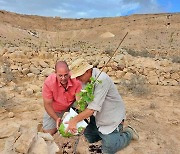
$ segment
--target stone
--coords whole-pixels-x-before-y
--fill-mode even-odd
[[[5,71],[4,66],[0,66],[0,74],[5,73]]]
[[[15,83],[12,81],[8,83],[8,86],[15,87],[16,85],[16,83]]]
[[[123,60],[124,55],[122,54],[118,55],[117,55],[113,58],[116,62],[121,63],[121,60]]]
[[[166,67],[164,67],[163,66],[162,71],[166,73],[169,72],[170,72],[174,69],[170,66]]]
[[[164,80],[160,82],[162,83],[159,85],[162,85],[167,86],[168,84],[168,82]]]
[[[30,83],[27,87],[30,89],[34,90],[32,91],[36,93],[41,91],[41,87],[36,85],[32,85]]]
[[[93,63],[93,67],[98,67],[99,63],[99,61],[97,60]]]
[[[0,132],[0,139],[8,138],[9,137],[20,130],[20,125],[16,123],[12,122],[10,123],[1,123],[0,126],[1,127]]]
[[[31,60],[31,66],[29,67],[33,67],[38,68],[39,66],[39,60],[35,59],[31,59],[30,62]]]
[[[18,65],[11,65],[11,69],[14,70],[18,70]]]
[[[114,76],[115,74],[115,72],[113,71],[109,71],[106,73],[110,76]]]
[[[16,154],[18,153],[13,150],[14,141],[14,137],[12,136],[8,138],[5,143],[4,149],[2,153],[3,154]]]
[[[156,76],[152,76],[148,77],[148,79],[149,83],[153,85],[157,85],[159,81],[158,77]]]
[[[18,87],[20,86],[16,87],[16,92],[20,93],[19,94],[25,89],[22,87]]]
[[[155,60],[154,62],[151,58],[146,58],[142,63],[142,67],[143,65],[145,69],[146,68],[156,69],[159,65]]]
[[[169,79],[171,77],[170,72],[168,72],[164,74],[164,78]]]
[[[48,153],[51,154],[55,154],[60,151],[60,150],[56,143],[54,142],[49,142],[47,143],[48,147]]]
[[[172,79],[176,79],[180,78],[180,75],[179,77],[178,73],[172,73],[171,76]]]
[[[40,74],[40,70],[38,68],[31,66],[30,68],[30,72],[34,74],[39,75]]]
[[[25,92],[24,91],[25,96],[29,96],[33,94],[33,89],[28,88]]]
[[[117,69],[122,71],[123,70],[124,70],[126,66],[124,66],[126,65],[122,63],[117,65]]]
[[[13,118],[14,117],[14,113],[13,112],[9,112],[8,115],[9,118]]]
[[[163,81],[167,83],[167,85],[174,86],[178,86],[179,84],[176,80],[172,79],[166,79]]]
[[[17,152],[15,152],[13,146],[15,142],[17,139],[17,137],[18,139],[21,134],[21,132],[17,132],[8,138],[6,140],[3,152],[3,154],[17,154]]]
[[[150,72],[149,70],[148,76],[157,76],[157,75],[155,71],[156,70],[151,70]]]
[[[48,152],[48,147],[46,143],[42,137],[38,137],[36,141],[34,143],[29,150],[29,154],[51,154],[49,153]]]
[[[39,63],[39,65],[43,68],[49,67],[49,65],[45,62],[42,60],[40,60]]]
[[[18,70],[12,70],[10,71],[14,74],[18,73]]]
[[[83,154],[89,154],[89,143],[85,140],[84,136],[81,136],[76,150],[78,152],[76,153]]]
[[[128,55],[124,55],[123,58],[124,62],[126,66],[127,67],[131,65],[133,61],[133,57],[131,55],[127,54]],[[130,63],[131,63],[131,64],[130,65]]]
[[[100,61],[98,67],[98,68],[102,68],[104,65],[105,64],[104,61]]]
[[[33,73],[28,73],[27,75],[29,78],[34,77],[35,77],[35,74]]]
[[[122,78],[125,74],[125,72],[119,70],[117,71],[116,72],[116,77],[118,78]]]
[[[8,84],[2,81],[0,83],[0,88],[1,88],[7,85]]]
[[[21,71],[23,75],[27,75],[30,71],[28,68],[23,68],[25,69],[21,69],[23,70]]]
[[[107,67],[109,72],[111,72],[113,70],[112,67]]]
[[[53,71],[54,73],[54,69],[50,68],[46,68],[40,73],[45,76],[49,76]]]
[[[128,72],[122,77],[127,80],[131,80],[134,75],[133,73]]]
[[[103,69],[104,70],[102,71],[107,73],[108,72],[108,68],[106,67]]]
[[[166,59],[160,62],[161,67],[162,66],[166,67],[170,65],[172,63],[168,60]]]
[[[38,92],[34,94],[36,95],[35,96],[39,98],[40,97],[42,97],[42,92]]]
[[[159,79],[160,82],[164,81],[164,76],[160,76]]]
[[[21,72],[22,72],[22,67],[20,66],[18,66],[18,71]]]
[[[0,114],[2,114],[6,112],[6,109],[1,107],[0,110]]]
[[[48,133],[46,133],[38,132],[38,137],[40,137],[44,139],[46,141],[53,141],[55,139]]]
[[[25,64],[21,66],[23,67],[21,68],[26,69],[24,68],[29,69],[30,64]]]
[[[112,81],[116,84],[117,84],[121,83],[121,79],[119,79],[115,77],[111,77]]]
[[[14,148],[16,152],[23,153],[28,153],[28,151],[33,143],[34,143],[37,135],[36,133],[32,131],[28,131],[28,132],[22,134],[16,141],[14,145]]]
[[[145,68],[143,72],[144,75],[149,76],[149,71],[151,71],[151,69]]]

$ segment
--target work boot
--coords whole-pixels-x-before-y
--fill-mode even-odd
[[[128,125],[128,127],[124,128],[124,130],[122,131],[127,132],[127,131],[130,132],[132,135],[132,139],[135,140],[139,140],[139,136],[137,132],[132,126]]]

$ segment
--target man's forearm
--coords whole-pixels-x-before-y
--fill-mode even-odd
[[[56,121],[59,117],[57,115],[54,111],[51,104],[44,104],[45,109],[49,116],[50,116]]]
[[[75,115],[74,119],[77,123],[91,116],[92,114],[93,116],[94,110],[86,108],[85,110],[76,116]]]

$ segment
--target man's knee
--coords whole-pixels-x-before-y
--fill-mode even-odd
[[[101,140],[100,136],[96,135],[97,136],[86,134],[84,134],[84,135],[86,139],[89,143],[94,143],[99,141],[100,140]]]
[[[102,149],[103,153],[108,154],[113,154],[117,152],[117,149],[109,142],[103,142],[102,145]]]
[[[52,135],[54,135],[57,131],[57,129],[56,128],[47,130],[43,129],[44,134],[45,133],[48,133]]]

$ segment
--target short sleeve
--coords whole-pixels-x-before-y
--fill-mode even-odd
[[[81,91],[82,87],[82,86],[81,82],[77,80],[77,85],[76,92],[74,93],[79,93]]]
[[[43,98],[50,99],[54,98],[53,97],[52,89],[51,91],[50,89],[46,83],[44,83],[43,86],[42,90],[42,94]]]
[[[98,83],[95,87],[94,94],[94,100],[90,103],[89,104],[87,108],[92,109],[97,111],[101,111],[102,106],[104,101],[105,101],[106,96],[109,90],[111,84],[110,84],[109,80],[104,80],[106,79],[102,80],[101,79],[102,83]]]

